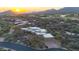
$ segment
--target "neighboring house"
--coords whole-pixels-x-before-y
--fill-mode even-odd
[[[66,30],[66,34],[69,35],[75,36],[79,36],[79,34],[77,33],[67,32]]]
[[[67,16],[65,15],[61,15],[62,16],[59,16],[63,18]]]
[[[24,25],[30,22],[26,21],[24,21],[20,19],[12,19],[11,18],[10,23],[16,24],[14,25],[20,25],[18,26],[23,25]]]
[[[65,33],[68,35],[75,35],[75,33],[67,32]]]

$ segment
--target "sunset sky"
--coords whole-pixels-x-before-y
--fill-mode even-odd
[[[76,2],[75,6],[77,3],[78,5],[78,1],[76,0],[71,1],[73,0],[0,0],[0,12],[3,12],[7,10],[11,10],[11,11],[19,13],[26,12],[31,12],[38,11],[42,11],[50,9],[56,9],[57,10],[64,7],[64,6],[71,6]],[[69,4],[70,4],[71,5],[69,5]]]
[[[3,12],[7,10],[11,10],[11,11],[19,13],[26,12],[31,12],[38,11],[42,11],[50,9],[57,9],[55,10],[60,9],[60,7],[56,7],[51,4],[53,4],[57,3],[58,0],[0,0],[0,12]],[[62,0],[60,0],[60,1],[61,1]],[[54,1],[55,1],[55,2],[54,3]]]

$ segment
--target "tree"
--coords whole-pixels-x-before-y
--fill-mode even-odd
[[[4,34],[9,32],[11,26],[12,25],[7,22],[3,20],[0,20],[0,36],[2,36]]]
[[[55,38],[61,45],[62,41],[62,34],[61,36],[60,32],[56,32],[55,37]]]

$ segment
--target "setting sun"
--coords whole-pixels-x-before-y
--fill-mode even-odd
[[[21,12],[21,10],[19,9],[14,10],[17,12]]]
[[[11,11],[14,12],[20,13],[27,12],[29,12],[24,8],[11,8]]]

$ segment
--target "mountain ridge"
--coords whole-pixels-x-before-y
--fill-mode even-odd
[[[35,12],[27,12],[21,14],[60,14],[73,13],[79,13],[79,7],[65,7],[58,10],[52,9],[51,9],[43,11]],[[0,15],[7,15],[5,14],[11,15],[15,15],[15,13],[10,10],[6,10],[8,11],[0,12]]]

